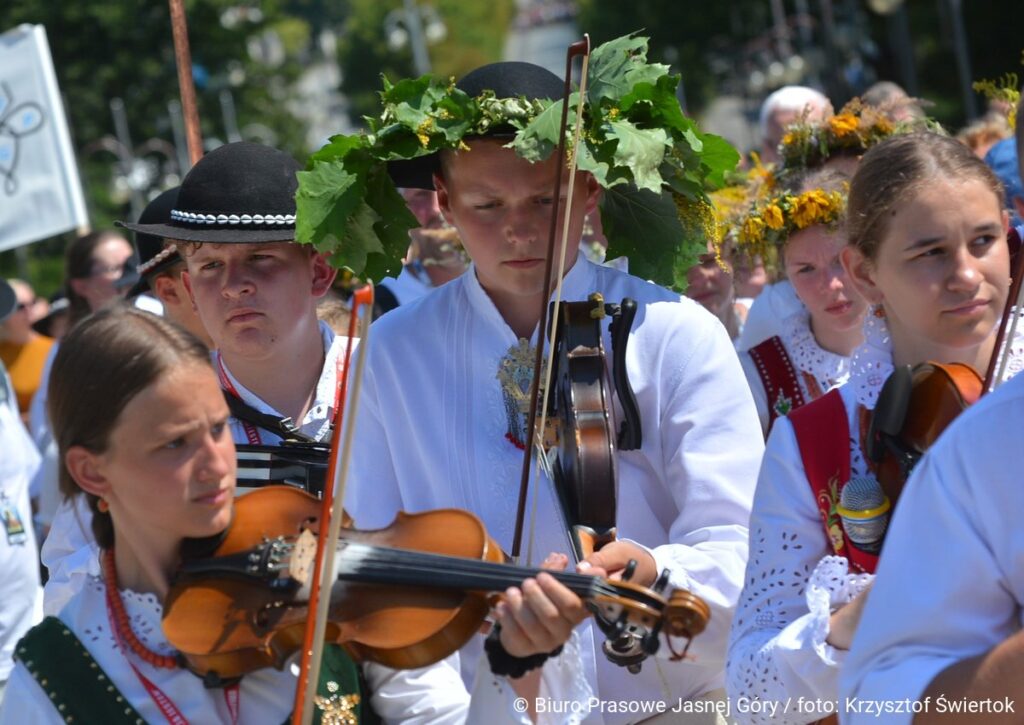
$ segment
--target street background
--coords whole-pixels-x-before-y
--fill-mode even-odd
[[[204,141],[207,148],[242,139],[280,146],[301,160],[334,133],[349,133],[363,126],[361,117],[375,113],[381,73],[392,79],[427,72],[456,77],[486,61],[529,60],[563,74],[565,46],[585,30],[596,44],[636,29],[651,37],[651,60],[667,63],[682,76],[680,103],[709,130],[724,135],[743,152],[757,146],[756,121],[759,105],[772,90],[786,84],[810,84],[826,92],[837,108],[879,79],[893,80],[929,104],[927,111],[954,131],[986,112],[986,99],[970,89],[972,81],[1015,73],[1024,78],[1024,4],[1018,0],[994,0],[984,3],[953,0],[729,0],[720,3],[683,0],[342,0],[193,0],[185,2]],[[137,215],[153,196],[178,183],[188,168],[167,3],[159,0],[80,0],[70,3],[6,0],[0,5],[0,33],[27,22],[46,26],[94,230]],[[62,278],[62,253],[71,236],[63,235],[0,254],[0,276],[28,278],[42,296],[56,291]]]

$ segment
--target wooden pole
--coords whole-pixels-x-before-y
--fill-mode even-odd
[[[194,165],[203,156],[202,140],[195,91],[192,74],[192,66],[188,38],[186,16],[182,0],[169,0],[175,54],[182,108],[185,125],[190,164]]]

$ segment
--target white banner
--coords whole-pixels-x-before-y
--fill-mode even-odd
[[[10,249],[88,225],[88,218],[44,26],[26,24],[0,35],[0,250]]]

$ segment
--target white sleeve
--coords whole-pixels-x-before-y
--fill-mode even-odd
[[[778,711],[737,708],[736,717],[741,722],[803,723],[820,719],[824,713],[784,711],[785,704],[801,697],[816,702],[835,701],[838,687],[837,676],[846,654],[826,643],[831,609],[851,600],[867,584],[868,576],[848,576],[845,559],[833,556],[802,462],[792,425],[787,418],[779,418],[771,431],[759,477],[750,523],[750,556],[731,635],[726,672],[726,684],[730,699],[778,704]]]
[[[890,702],[919,698],[936,675],[957,661],[986,652],[1020,630],[1021,499],[1019,458],[1008,449],[1017,441],[974,417],[955,430],[965,437],[947,432],[916,468],[901,497],[887,534],[876,581],[867,604],[840,682],[842,697]],[[843,721],[851,723],[877,722],[876,717],[850,710]],[[893,715],[890,722],[910,722],[911,716]],[[1019,435],[1019,427],[1009,427],[1011,436]],[[986,411],[992,420],[1000,420],[990,409]]]
[[[787,280],[780,281],[766,286],[754,300],[740,335],[737,339],[735,347],[738,351],[746,351],[772,336],[778,335],[781,330],[781,321],[798,309],[802,305],[791,283]]]
[[[470,698],[459,673],[457,653],[429,667],[406,670],[397,670],[373,663],[364,663],[363,668],[371,694],[371,708],[387,723],[408,723],[412,725],[426,725],[434,723],[441,725],[460,725],[465,722]]]
[[[61,503],[51,525],[49,533],[41,548],[41,562],[49,570],[49,578],[44,589],[44,613],[48,616],[57,616],[66,604],[81,588],[88,576],[100,576],[99,549],[91,533],[91,514],[82,496],[76,496],[73,501],[65,500]]]
[[[669,528],[668,543],[651,549],[658,570],[670,569],[672,587],[683,588],[702,598],[712,610],[708,629],[694,639],[689,653],[704,667],[721,667],[724,663],[729,628],[741,588],[748,551],[748,523],[758,468],[763,451],[763,437],[757,421],[755,409],[734,349],[723,327],[714,320],[695,339],[677,335],[663,354],[674,357],[675,366],[664,370],[665,397],[655,429],[648,434],[660,436],[664,458],[664,484],[672,495],[678,514]]]
[[[756,407],[763,434],[767,437],[769,422],[769,406],[768,397],[763,381],[748,350],[739,353],[739,359]]]
[[[460,674],[459,655],[455,653],[435,665],[413,670],[395,670],[373,663],[364,663],[364,672],[371,691],[372,709],[386,722],[407,725],[454,725],[484,723],[491,725],[530,725],[530,719],[510,682],[504,677],[494,675],[489,669],[486,657],[481,657],[472,693],[467,692]],[[568,708],[570,714],[541,714],[537,725],[557,725],[567,722],[589,702],[593,694],[582,669],[578,638],[574,633],[559,656],[549,659],[542,668],[539,698],[549,702],[576,702],[580,707]]]
[[[30,403],[30,433],[38,448],[42,451],[48,439],[52,439],[47,408],[49,380],[54,359],[60,346],[60,342],[55,342],[51,347],[42,369],[39,386]]]
[[[64,719],[53,706],[47,695],[23,665],[18,662],[7,681],[0,710],[0,725],[24,725],[29,722],[35,725],[60,725],[64,723]]]

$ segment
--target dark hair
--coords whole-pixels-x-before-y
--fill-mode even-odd
[[[115,541],[110,515],[98,512],[98,496],[83,492],[71,476],[64,462],[67,451],[74,446],[81,446],[95,453],[102,453],[108,448],[110,435],[126,405],[137,395],[171,369],[188,362],[210,366],[209,354],[203,343],[182,328],[159,317],[126,304],[120,303],[103,309],[89,316],[71,330],[63,340],[54,359],[48,393],[49,416],[59,451],[59,488],[65,498],[84,494],[93,513],[92,530],[101,548],[110,548]]]
[[[107,229],[95,231],[77,238],[68,246],[65,255],[65,264],[66,294],[70,304],[69,329],[74,326],[92,311],[87,300],[78,294],[74,289],[71,280],[88,278],[92,276],[94,263],[93,254],[96,248],[102,243],[111,239],[120,239],[128,243],[123,237],[115,231]]]
[[[862,159],[851,182],[848,201],[846,229],[849,243],[869,259],[874,260],[896,207],[914,196],[924,187],[938,179],[977,180],[987,185],[995,195],[1001,209],[1003,202],[1003,186],[991,169],[966,146],[952,138],[932,132],[916,132],[889,138],[870,149]]]

